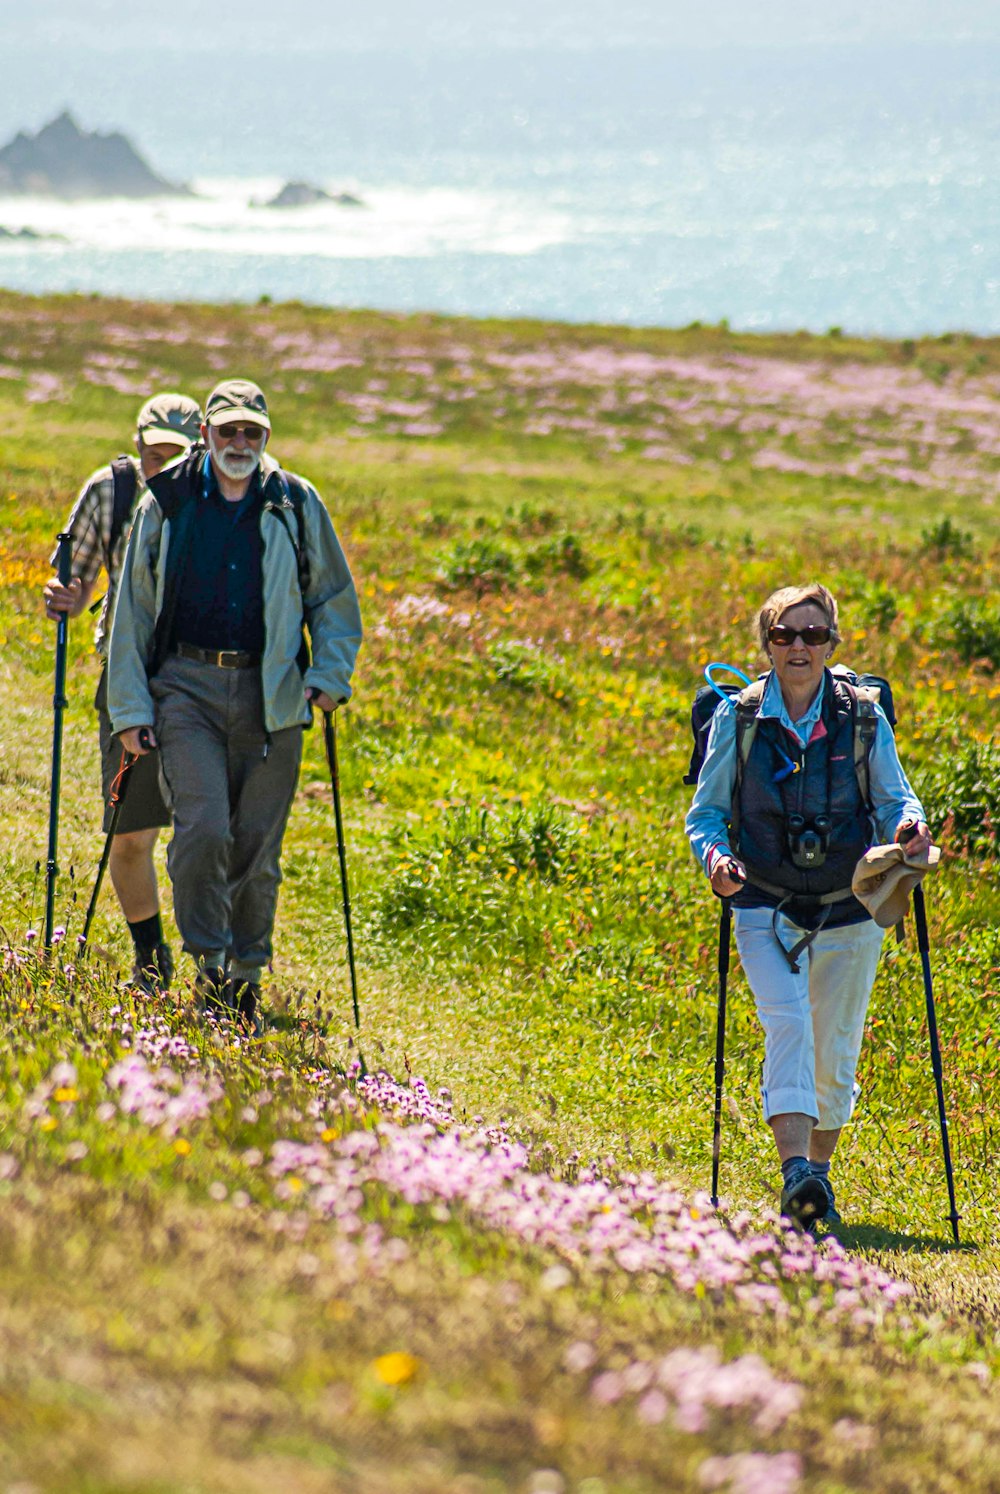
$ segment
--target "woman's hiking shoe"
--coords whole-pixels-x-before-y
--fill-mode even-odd
[[[263,1036],[263,1024],[260,1013],[260,988],[259,983],[230,978],[228,988],[231,1009],[237,1023],[250,1037],[257,1038]]]
[[[810,1231],[818,1221],[827,1217],[831,1199],[823,1179],[815,1177],[806,1164],[792,1172],[786,1181],[781,1194],[781,1213],[804,1231]]]
[[[174,974],[174,963],[170,946],[163,941],[156,945],[148,948],[136,948],[131,980],[131,985],[146,996],[153,997],[164,993],[169,990]]]

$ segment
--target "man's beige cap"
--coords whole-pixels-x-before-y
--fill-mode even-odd
[[[916,856],[908,856],[899,843],[871,847],[856,865],[852,880],[852,891],[880,928],[889,928],[899,923],[907,912],[910,891],[940,860],[940,849],[933,845]]]
[[[235,420],[257,423],[269,431],[271,427],[265,397],[257,385],[247,380],[231,379],[222,382],[213,389],[207,400],[205,417],[206,425],[215,426]]]
[[[170,444],[188,447],[199,439],[202,414],[196,401],[178,392],[165,392],[156,395],[143,405],[137,417],[137,434],[145,445]]]

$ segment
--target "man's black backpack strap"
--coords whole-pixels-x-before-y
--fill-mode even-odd
[[[304,514],[305,493],[297,479],[280,468],[278,474],[282,486],[283,500],[281,504],[271,502],[267,505],[282,524],[288,534],[295,552],[300,592],[304,601],[310,586],[311,576],[306,542]],[[295,533],[290,527],[287,515],[289,508],[295,516]]]
[[[170,646],[179,598],[179,585],[191,546],[194,528],[195,501],[200,488],[201,476],[200,469],[205,449],[197,445],[184,457],[149,480],[148,484],[160,508],[164,520],[170,520],[171,532],[163,589],[163,604],[155,626],[151,658],[147,673],[151,677],[156,674],[165,660]]]
[[[106,570],[110,573],[118,542],[131,516],[138,486],[137,470],[133,459],[124,454],[116,457],[111,464],[113,491],[112,511],[108,547],[105,557]]]
[[[285,529],[295,553],[299,588],[303,603],[303,631],[297,661],[300,672],[304,674],[310,663],[310,649],[305,633],[305,600],[310,587],[311,576],[305,530],[304,512],[305,494],[303,487],[295,477],[279,468],[278,473],[282,491],[282,503],[269,501],[267,507],[275,516]],[[288,517],[289,509],[295,517],[294,532]]]

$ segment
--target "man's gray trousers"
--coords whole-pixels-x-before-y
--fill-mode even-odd
[[[283,835],[296,788],[302,749],[302,726],[267,734],[263,724],[260,668],[229,669],[172,654],[149,684],[156,708],[155,730],[160,747],[162,773],[173,814],[174,835],[167,852],[176,920],[185,950],[206,967],[227,967],[236,980],[258,981],[271,957]]]

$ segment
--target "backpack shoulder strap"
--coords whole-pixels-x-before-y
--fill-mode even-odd
[[[871,809],[870,784],[870,755],[875,739],[878,725],[875,706],[879,699],[878,686],[856,685],[841,677],[837,682],[849,695],[853,722],[853,754],[855,771],[862,800],[867,808]]]
[[[119,539],[131,515],[138,486],[137,470],[133,459],[123,454],[115,458],[111,464],[113,491],[112,511],[108,545],[105,561],[109,574]]]
[[[281,505],[274,504],[270,505],[272,511],[282,524],[289,536],[295,552],[300,593],[304,601],[310,586],[311,576],[305,530],[304,509],[305,496],[302,486],[294,476],[279,467],[278,476],[281,484],[284,501]],[[295,534],[289,525],[286,511],[290,507],[295,517]]]
[[[747,762],[757,730],[760,709],[768,678],[764,676],[743,689],[735,697],[738,777]]]
[[[736,775],[730,819],[730,829],[733,842],[737,841],[741,816],[741,797],[745,766],[749,758],[758,727],[760,708],[769,677],[765,675],[740,691],[734,698],[736,718]]]
[[[279,467],[278,474],[283,494],[281,503],[268,503],[268,507],[282,525],[288,535],[296,557],[297,576],[302,606],[302,633],[297,658],[300,673],[304,675],[310,664],[311,653],[305,630],[308,625],[306,614],[306,598],[309,591],[311,578],[304,517],[305,491],[299,480]],[[287,511],[290,507],[295,517],[295,530],[294,534],[288,520]]]
[[[149,486],[163,519],[170,523],[170,537],[165,566],[162,609],[155,625],[153,645],[148,673],[153,675],[163,663],[171,640],[178,603],[181,576],[191,547],[195,525],[196,501],[200,488],[200,464],[204,454],[203,448],[194,448],[188,455],[152,479]],[[154,565],[158,569],[161,562],[161,551],[158,544]]]

